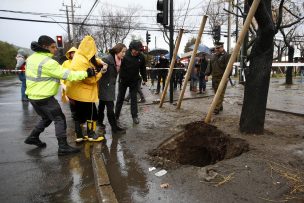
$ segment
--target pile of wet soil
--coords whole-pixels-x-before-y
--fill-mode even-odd
[[[174,135],[166,140],[162,143],[155,149],[148,153],[153,157],[152,160],[157,166],[161,166],[165,167],[172,162],[184,165],[192,165],[202,167],[208,165],[213,164],[224,159],[232,158],[240,155],[245,152],[249,151],[249,145],[246,140],[238,138],[232,138],[218,129],[214,126],[207,124],[202,121],[197,121],[185,125],[184,130]]]

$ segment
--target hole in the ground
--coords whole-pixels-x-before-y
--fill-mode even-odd
[[[232,138],[228,135],[225,134],[214,126],[205,123],[201,121],[196,121],[198,122],[193,122],[186,125],[183,131],[176,134],[163,142],[158,148],[154,150],[149,153],[159,165],[166,165],[166,160],[185,165],[192,165],[201,167],[208,165],[213,164],[224,159],[232,158],[240,155],[244,152],[247,152],[249,149],[249,144],[245,140],[238,138]]]

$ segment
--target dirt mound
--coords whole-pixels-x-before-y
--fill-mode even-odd
[[[197,121],[185,125],[184,130],[174,135],[160,144],[158,148],[154,150],[149,153],[159,163],[156,165],[161,165],[166,166],[167,160],[184,165],[204,166],[208,165],[213,164],[224,159],[227,159],[235,157],[249,150],[249,144],[245,140],[237,138],[232,138],[221,131],[217,129],[217,127],[207,124],[201,121]]]

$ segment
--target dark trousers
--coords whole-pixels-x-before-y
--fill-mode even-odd
[[[70,100],[71,103],[72,101],[73,110],[76,112],[72,113],[72,114],[74,121],[78,121],[80,123],[84,123],[88,120],[90,120],[97,121],[98,117],[97,114],[97,110],[96,106],[94,102],[83,102],[74,100]],[[71,105],[70,106],[71,108]],[[71,110],[72,112],[72,109]]]
[[[129,88],[130,95],[131,101],[131,112],[132,118],[136,118],[138,115],[137,96],[138,85],[138,81],[128,82],[120,81],[119,84],[118,94],[116,104],[115,110],[115,114],[116,118],[119,118],[122,107],[124,100],[127,88]]]
[[[167,70],[163,71],[165,70],[157,70],[159,71],[158,76],[157,88],[157,92],[160,92],[160,85],[162,79],[162,90],[164,90],[166,80],[167,74]]]
[[[226,83],[221,94],[220,95],[218,101],[216,105],[215,110],[219,110],[223,108],[223,105],[224,97],[227,85],[227,81]],[[212,86],[214,90],[215,95],[217,91],[220,83],[221,82],[221,78],[212,78]]]
[[[142,79],[139,79],[138,82],[138,89],[137,87],[138,90],[137,91],[140,96],[141,100],[145,100],[145,97],[142,91],[141,87]],[[130,90],[126,98],[124,99],[128,101],[130,100]]]
[[[205,75],[201,73],[199,76],[199,89],[200,93],[202,90],[205,91],[206,87]]]
[[[26,100],[27,98],[26,94],[25,96],[26,86],[26,79],[25,74],[24,72],[20,72],[18,76],[20,81],[22,82],[21,87],[21,98],[22,100]]]
[[[104,114],[105,108],[106,106],[107,110],[107,117],[110,124],[112,128],[115,127],[116,127],[116,122],[114,110],[114,101],[105,101],[99,100],[98,113],[98,122],[102,124],[105,116]]]
[[[43,132],[45,128],[49,126],[53,121],[55,125],[55,133],[57,138],[62,137],[66,137],[66,126],[67,128],[66,122],[65,115],[64,115],[58,102],[54,97],[50,97],[50,98],[39,100],[29,100],[37,114],[41,117],[41,120],[36,124],[35,128],[39,133]]]

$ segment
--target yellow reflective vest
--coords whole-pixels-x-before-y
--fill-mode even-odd
[[[87,77],[87,71],[72,71],[67,69],[63,69],[61,65],[50,57],[54,56],[50,53],[40,52],[36,52],[29,57],[28,57],[27,61],[26,70],[25,75],[26,73],[26,94],[29,99],[35,100],[39,100],[43,99],[48,98],[57,94],[60,84],[60,79],[72,81],[81,80]]]

